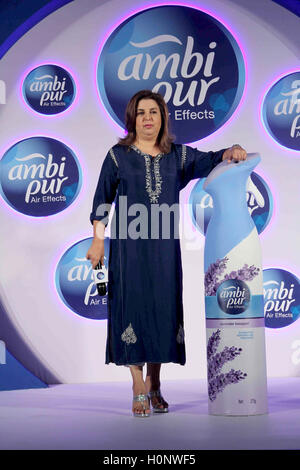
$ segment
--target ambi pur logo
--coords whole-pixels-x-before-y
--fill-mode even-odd
[[[268,186],[261,176],[254,172],[253,171],[247,181],[246,190],[246,195],[249,214],[251,215],[259,234],[267,227],[273,212],[273,200],[271,192]],[[201,178],[192,189],[189,200],[190,215],[194,226],[204,235],[206,234],[207,227],[213,211],[213,199],[203,188],[205,178]]]
[[[288,326],[297,320],[300,316],[300,286],[299,279],[293,274],[282,269],[271,268],[263,271],[264,304],[265,325],[270,328],[280,328]]]
[[[123,127],[126,104],[134,93],[142,89],[150,89],[163,95],[169,109],[172,125],[172,131],[176,134],[176,142],[192,142],[208,136],[224,124],[237,108],[243,93],[245,81],[245,68],[242,54],[236,41],[222,23],[206,13],[190,7],[176,5],[155,7],[139,12],[126,20],[113,31],[101,51],[98,63],[97,78],[99,94],[111,117]]]
[[[73,79],[69,72],[60,66],[50,64],[35,67],[26,77],[23,83],[23,95],[28,105],[35,111],[42,114],[51,115],[60,113],[69,108],[75,98],[76,90],[75,84]]]
[[[18,142],[7,150],[0,162],[0,191],[2,196],[11,207],[24,214],[39,217],[55,214],[67,208],[76,198],[81,187],[82,178],[80,165],[74,152],[62,142],[48,137],[32,137]]]
[[[299,151],[300,149],[300,70],[287,75],[279,79],[268,91],[264,99],[262,107],[262,120],[267,130],[274,139],[277,142],[285,147]]]
[[[92,265],[90,261],[86,259],[86,254],[92,242],[92,238],[87,238],[76,243],[66,250],[58,262],[55,275],[55,282],[57,291],[61,299],[67,307],[80,316],[92,319],[107,319],[107,295],[99,297],[96,285],[94,281]],[[104,242],[105,254],[104,262],[105,272],[105,279],[108,270],[109,248],[109,238],[105,238]]]
[[[246,283],[241,280],[235,279],[230,279],[223,282],[219,287],[217,291],[217,299],[219,306],[225,313],[235,315],[239,314],[243,312],[248,308],[250,300],[250,291]]]

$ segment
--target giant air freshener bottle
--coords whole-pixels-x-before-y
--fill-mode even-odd
[[[263,292],[263,279],[260,243],[256,227],[249,213],[246,197],[246,185],[252,171],[261,159],[259,154],[247,154],[247,160],[238,162],[222,162],[214,168],[206,179],[203,188],[213,198],[213,212],[207,228],[204,252],[206,325],[207,341],[207,368],[209,413],[215,415],[229,415],[233,416],[263,414],[268,412],[266,368],[264,309]]]

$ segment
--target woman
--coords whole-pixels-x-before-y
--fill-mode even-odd
[[[212,169],[223,160],[245,160],[246,152],[238,145],[215,152],[202,152],[188,146],[172,143],[172,137],[169,132],[169,113],[162,96],[147,90],[142,90],[134,95],[128,103],[126,111],[126,123],[127,135],[109,150],[103,163],[94,197],[90,220],[94,228],[94,239],[86,255],[94,268],[99,261],[104,264],[104,231],[107,224],[110,206],[116,197],[110,242],[108,280],[108,313],[106,355],[106,364],[113,363],[130,367],[133,383],[133,416],[150,416],[150,401],[154,412],[168,412],[168,404],[160,393],[160,373],[161,363],[173,362],[184,365],[186,361],[185,352],[182,295],[182,270],[178,224],[179,192],[193,179],[207,176]],[[164,223],[160,225],[160,214],[156,211],[160,207],[174,208],[162,214]],[[143,366],[147,362],[147,375],[143,381]]]

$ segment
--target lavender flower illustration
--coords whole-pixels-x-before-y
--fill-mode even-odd
[[[230,347],[225,346],[222,352],[217,353],[217,349],[219,345],[221,337],[220,334],[222,330],[218,329],[210,337],[207,344],[208,378],[208,394],[211,401],[215,400],[218,393],[222,392],[227,385],[238,382],[246,377],[248,375],[240,370],[231,369],[228,373],[220,373],[222,366],[229,361],[231,361],[242,352],[242,348]]]
[[[216,295],[216,290],[217,290],[216,286],[219,286],[220,282],[218,281],[218,277],[223,273],[226,268],[226,266],[228,259],[226,256],[225,258],[221,259],[217,259],[215,263],[210,264],[205,274],[205,295]]]
[[[231,279],[238,279],[244,281],[251,281],[259,272],[261,270],[253,265],[249,266],[245,263],[244,266],[236,271],[232,271],[224,276],[220,281],[220,277],[223,273],[225,271],[228,260],[228,257],[224,257],[223,259],[217,259],[215,263],[210,264],[205,274],[205,278],[204,282],[205,286],[205,296],[215,296],[219,286],[225,281]]]

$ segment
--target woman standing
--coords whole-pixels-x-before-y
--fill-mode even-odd
[[[106,364],[113,363],[130,367],[133,383],[133,416],[150,416],[150,400],[154,412],[168,412],[168,404],[160,393],[160,373],[161,363],[173,362],[184,365],[186,361],[185,351],[182,294],[182,270],[179,233],[179,193],[192,179],[206,177],[213,168],[224,159],[244,160],[247,152],[238,145],[215,152],[202,152],[188,146],[173,143],[169,130],[169,113],[162,95],[144,89],[132,97],[126,108],[126,123],[127,135],[111,148],[104,159],[94,197],[90,220],[94,228],[94,239],[86,255],[94,268],[99,261],[104,264],[104,233],[111,204],[115,200],[115,211],[113,216],[108,267],[108,313],[106,355]],[[144,382],[143,375],[143,366],[147,362],[147,374]]]

